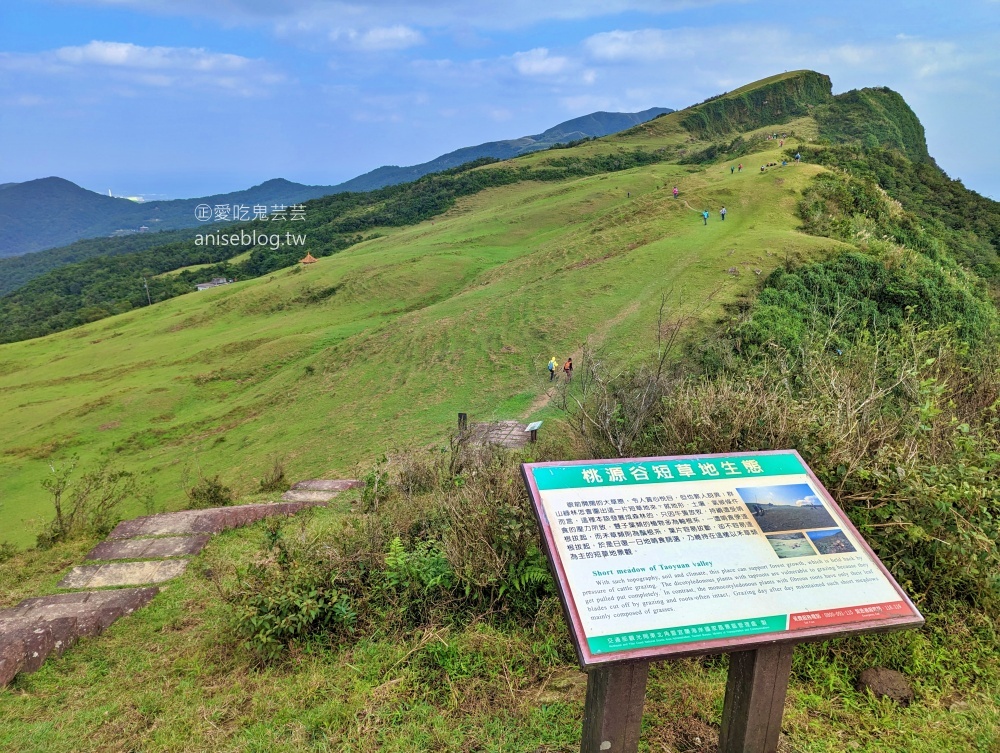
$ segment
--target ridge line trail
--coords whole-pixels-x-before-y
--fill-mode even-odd
[[[613,328],[638,311],[639,305],[638,301],[633,301],[586,338],[586,343],[592,347],[599,347],[604,341]],[[546,406],[560,385],[565,384],[563,377],[558,376],[532,403],[522,416],[529,417]],[[582,359],[582,350],[578,348],[573,351],[566,357],[574,359],[578,364]]]
[[[619,324],[638,310],[639,306],[638,302],[633,302],[611,319],[606,321],[601,327],[587,338],[588,345],[598,346],[604,341],[611,329]],[[556,379],[540,393],[522,415],[526,419],[546,406],[550,401],[561,384],[565,384],[562,377],[557,375]],[[579,363],[582,357],[582,349],[577,349],[568,355]],[[694,209],[687,200],[682,198],[682,204],[691,211],[700,214],[702,210]]]

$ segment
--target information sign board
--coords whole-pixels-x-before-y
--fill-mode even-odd
[[[781,642],[795,643],[854,632],[891,630],[921,625],[924,619],[795,450],[716,455],[524,464],[523,469],[582,666],[737,650]]]

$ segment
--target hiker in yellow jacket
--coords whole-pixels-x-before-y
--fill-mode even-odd
[[[550,381],[554,380],[554,376],[558,365],[556,358],[555,359],[554,355],[548,363],[548,370],[550,374]]]

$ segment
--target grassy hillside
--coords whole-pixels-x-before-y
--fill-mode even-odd
[[[828,76],[810,71],[796,71],[768,78],[716,97],[685,111],[679,122],[687,130],[700,137],[721,136],[764,126],[784,124],[794,117],[805,115],[814,107],[829,102],[832,96],[831,82]]]
[[[182,489],[200,474],[220,472],[238,486],[251,484],[273,456],[286,456],[294,476],[347,471],[396,443],[440,441],[461,410],[481,419],[531,417],[546,404],[545,361],[578,353],[586,341],[632,356],[652,345],[660,296],[669,291],[693,306],[705,305],[704,322],[718,316],[721,304],[734,299],[786,257],[820,255],[838,243],[798,233],[794,207],[815,166],[732,175],[721,167],[694,168],[665,164],[553,183],[532,181],[485,191],[461,201],[443,217],[382,235],[306,268],[292,268],[264,278],[183,297],[49,337],[0,347],[0,380],[7,425],[0,457],[8,537],[28,544],[48,510],[39,482],[51,464],[78,453],[85,463],[109,454],[156,480],[159,503],[176,506]],[[593,142],[558,154],[591,157],[616,152],[620,142]],[[638,137],[644,146],[676,147],[676,136]],[[525,159],[535,168],[554,157],[541,153]],[[779,159],[777,150],[753,156],[752,162]],[[726,223],[719,222],[717,209],[725,203],[730,211]],[[712,210],[708,228],[694,210]],[[676,202],[668,189],[677,183],[683,192]]]

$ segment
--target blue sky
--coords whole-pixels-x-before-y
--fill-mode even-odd
[[[1000,2],[994,0],[939,2],[825,2],[661,0],[515,0],[505,3],[408,0],[356,3],[333,0],[0,0],[0,183],[58,175],[91,189],[125,195],[187,197],[240,189],[277,176],[312,184],[334,184],[384,164],[416,164],[461,146],[536,133],[563,120],[597,110],[638,111],[652,106],[681,107],[785,69],[811,68],[831,75],[835,93],[863,86],[888,86],[902,93],[926,126],[931,153],[946,171],[982,193],[1000,199],[1000,145],[994,135],[1000,114]]]
[[[748,503],[772,504],[778,506],[816,506],[822,504],[810,486],[806,484],[789,484],[785,485],[764,486],[737,488],[737,492],[744,501]]]

